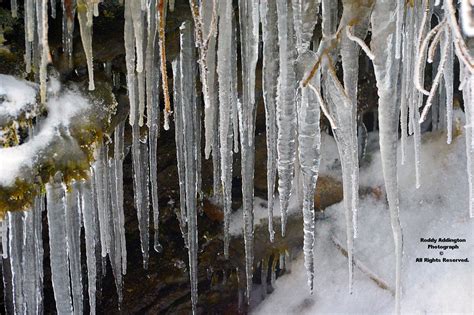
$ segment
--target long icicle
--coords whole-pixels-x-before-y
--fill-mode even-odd
[[[277,124],[278,128],[277,144],[278,158],[277,162],[278,172],[278,186],[281,214],[281,232],[283,237],[285,234],[288,206],[293,183],[294,166],[296,155],[296,106],[295,102],[296,90],[296,78],[294,70],[294,66],[296,59],[296,48],[294,40],[293,20],[292,7],[288,4],[286,0],[277,0],[279,46],[280,62],[278,84],[278,95],[276,108]]]
[[[394,22],[395,18],[387,19],[387,13],[395,14],[396,10],[396,2],[389,0],[385,0],[376,2],[371,19],[373,30],[371,42],[371,48],[375,55],[374,66],[379,98],[379,110],[380,147],[382,162],[382,168],[389,208],[395,248],[396,265],[395,280],[396,284],[395,295],[395,313],[400,315],[402,248],[403,248],[402,233],[399,217],[399,195],[397,173],[397,152],[398,130],[398,118],[399,113],[396,105],[397,97],[397,83],[399,63],[395,57],[395,42],[394,35],[396,26]]]
[[[308,278],[308,284],[312,293],[313,289],[314,271],[314,254],[313,250],[314,246],[315,228],[314,199],[317,179],[319,171],[321,138],[319,120],[320,122],[320,109],[315,96],[309,88],[302,88],[300,96],[298,100],[298,129],[299,161],[303,178],[303,208],[304,234],[304,246],[305,266],[307,270]]]
[[[97,211],[95,203],[92,196],[91,184],[91,180],[83,182],[80,184],[81,210],[85,234],[85,239],[86,255],[88,287],[89,305],[91,314],[95,314],[96,306],[96,285],[97,277],[96,244],[98,244],[99,234],[97,227]]]
[[[54,295],[56,303],[56,307],[58,314],[70,314],[73,310],[72,305],[70,280],[69,271],[67,249],[67,241],[65,203],[65,190],[64,185],[59,178],[55,178],[54,182],[46,184],[46,193],[48,210],[47,213],[49,232],[51,270]]]
[[[228,252],[230,239],[229,230],[232,201],[232,170],[233,154],[232,147],[233,143],[232,116],[233,101],[232,88],[232,80],[228,79],[237,73],[232,73],[232,60],[228,57],[232,55],[232,46],[233,34],[232,30],[233,24],[228,22],[232,20],[232,6],[230,2],[223,2],[219,4],[219,26],[217,56],[217,70],[219,82],[219,121],[220,155],[221,182],[223,194],[224,218],[224,255],[227,260],[229,256]],[[214,150],[213,154],[217,153]]]
[[[189,270],[191,286],[191,298],[193,314],[195,313],[198,300],[198,268],[197,264],[198,246],[197,213],[196,166],[197,153],[195,127],[196,103],[195,76],[194,65],[195,59],[194,48],[191,23],[185,21],[180,27],[180,50],[181,88],[183,123],[183,133],[185,144],[184,148],[186,200],[186,204],[188,231],[188,244]]]
[[[277,149],[276,145],[277,141],[276,99],[277,95],[279,62],[278,39],[278,34],[277,30],[274,26],[278,23],[276,1],[262,1],[260,10],[262,24],[263,40],[263,66],[262,85],[265,108],[266,124],[267,154],[267,172],[268,226],[270,241],[273,242],[274,238],[273,219],[274,195],[276,178],[277,156]]]
[[[87,62],[88,71],[89,77],[89,90],[94,90],[95,88],[94,78],[93,61],[92,38],[92,15],[93,5],[91,1],[83,0],[78,0],[77,5],[77,10],[80,29],[81,37],[82,42]]]
[[[184,136],[182,131],[184,127],[182,108],[181,88],[181,72],[179,59],[172,62],[173,78],[174,79],[173,86],[173,99],[175,111],[174,117],[175,127],[176,158],[177,162],[179,189],[180,207],[177,211],[177,217],[184,242],[186,247],[188,247],[187,227],[186,200],[185,171]]]
[[[243,91],[242,96],[242,103],[239,103],[239,114],[241,153],[242,186],[243,202],[244,235],[246,268],[246,292],[247,302],[250,303],[250,294],[252,287],[254,252],[253,246],[254,238],[254,211],[253,207],[254,195],[255,136],[255,121],[256,117],[255,98],[255,88],[256,78],[255,73],[258,56],[259,30],[259,22],[258,1],[254,0],[239,0],[240,41],[241,43],[242,87]]]

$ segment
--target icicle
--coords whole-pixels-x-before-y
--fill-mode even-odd
[[[44,209],[43,196],[39,196],[34,199],[33,210],[24,212],[23,247],[22,265],[24,302],[25,304],[25,314],[41,313],[43,309],[43,253],[42,230],[42,210]]]
[[[36,3],[37,20],[38,32],[39,45],[40,49],[40,61],[39,65],[40,79],[40,93],[41,103],[44,104],[46,103],[47,75],[47,67],[49,54],[48,33],[48,11],[47,0],[38,0]]]
[[[374,55],[365,44],[363,40],[367,35],[369,23],[369,18],[373,4],[360,5],[344,3],[341,24],[346,26],[346,34],[342,35],[340,52],[342,61],[344,89],[348,97],[347,102],[336,103],[339,129],[335,131],[335,137],[338,142],[338,147],[340,154],[342,153],[341,159],[343,172],[344,200],[346,203],[346,225],[352,224],[352,227],[347,229],[348,234],[352,228],[353,236],[347,234],[347,238],[357,238],[358,230],[357,217],[359,198],[359,169],[357,127],[357,91],[359,67],[359,57],[360,47],[372,61],[374,59]],[[349,24],[354,20],[358,20],[357,26]],[[342,106],[344,104],[348,105],[346,109]],[[346,188],[350,189],[349,193]]]
[[[280,62],[278,84],[278,95],[276,107],[277,124],[278,128],[277,141],[278,161],[277,159],[278,175],[278,185],[281,213],[282,235],[284,237],[286,225],[288,205],[293,181],[294,165],[296,154],[296,106],[295,102],[296,88],[296,79],[294,69],[294,65],[296,58],[296,49],[294,41],[293,20],[291,7],[286,0],[277,0],[279,48]]]
[[[96,246],[99,242],[99,233],[97,229],[97,211],[95,203],[93,199],[93,193],[91,190],[91,181],[81,182],[79,189],[81,201],[80,203],[83,222],[84,223],[86,255],[87,265],[88,290],[90,310],[91,314],[95,314],[96,306],[96,284],[97,276]]]
[[[100,235],[101,251],[101,256],[105,258],[110,249],[110,244],[109,239],[110,237],[107,216],[108,211],[107,207],[108,207],[107,197],[108,199],[107,189],[106,160],[105,153],[106,155],[106,147],[101,143],[97,150],[97,156],[96,161],[93,166],[94,185],[95,187],[97,198],[97,203],[98,219]]]
[[[76,9],[76,0],[71,0],[73,1],[62,0],[62,7],[63,11],[62,18],[63,19],[62,24],[62,37],[63,47],[64,51],[68,57],[69,67],[72,67],[73,38],[74,28],[74,20]]]
[[[408,131],[408,111],[409,107],[408,105],[411,101],[411,97],[413,88],[411,82],[411,73],[413,65],[413,58],[412,56],[414,36],[414,15],[413,8],[408,7],[405,19],[405,31],[403,34],[403,38],[401,50],[402,50],[402,59],[401,66],[402,64],[401,82],[400,105],[400,118],[401,140],[401,164],[404,165],[406,161],[406,151]]]
[[[405,4],[405,0],[397,0],[397,6],[396,10],[397,14],[396,19],[396,30],[395,37],[396,35],[395,44],[395,58],[397,59],[401,59],[402,39],[403,26],[404,20]]]
[[[122,274],[125,274],[127,267],[127,258],[126,245],[125,230],[124,203],[123,180],[123,160],[125,156],[124,151],[124,123],[122,122],[116,126],[114,133],[114,169],[113,167],[114,172],[113,185],[115,185],[115,197],[116,211],[113,210],[114,226],[116,242],[115,247],[116,255],[120,257]]]
[[[93,15],[94,17],[98,17],[99,15],[99,2],[94,2],[93,5]]]
[[[78,0],[77,5],[77,10],[80,29],[82,43],[87,62],[88,71],[89,77],[89,90],[95,90],[93,67],[93,60],[92,37],[92,18],[87,17],[92,15],[93,5],[92,3],[85,0]]]
[[[111,204],[110,211],[110,215],[108,220],[108,224],[110,236],[110,249],[108,253],[115,281],[117,292],[119,310],[123,300],[123,295],[122,290],[123,286],[122,257],[122,250],[120,224],[120,216],[118,212],[119,204],[117,186],[117,175],[116,160],[114,156],[114,159],[108,159],[107,163],[108,175],[108,182],[107,182],[109,193],[109,199]]]
[[[6,217],[1,221],[0,222],[0,238],[2,246],[2,250],[1,254],[3,259],[6,259],[8,256],[8,231],[8,218]]]
[[[138,117],[138,122],[139,126],[143,126],[144,115],[145,107],[145,87],[144,56],[144,38],[146,34],[144,26],[144,17],[142,9],[141,1],[130,1],[130,8],[133,27],[134,38],[135,42],[136,62],[136,69],[138,81],[138,98],[139,102]]]
[[[24,218],[24,214],[21,212],[8,212],[8,223],[9,237],[8,235],[9,243],[9,255],[12,277],[12,285],[13,299],[15,314],[21,314],[25,312],[25,303],[24,288],[22,279],[23,277],[23,271],[21,263],[24,255],[22,238],[23,234],[24,226],[23,222]]]
[[[423,95],[417,86],[417,79],[416,72],[418,72],[421,78],[424,78],[424,68],[418,69],[417,62],[421,62],[419,61],[415,61],[411,73],[415,82],[414,87],[411,93],[409,109],[410,113],[410,124],[412,127],[412,132],[414,136],[414,145],[415,167],[415,187],[420,188],[421,166],[420,154],[421,140],[421,131],[419,121],[420,116],[419,112],[423,99]],[[419,6],[415,6],[414,14],[415,18],[414,24],[415,22],[413,38],[417,41],[415,46],[417,53],[416,60],[417,60],[421,50],[421,43],[422,36],[426,27],[427,12],[425,6],[422,11]],[[424,57],[422,61],[424,64]]]
[[[25,32],[25,53],[24,57],[25,65],[25,69],[26,73],[30,73],[31,71],[31,61],[32,57],[31,55],[32,51],[32,46],[30,40],[29,42],[27,27],[30,19],[28,15],[32,13],[27,10],[28,2],[27,4],[27,0],[25,2],[24,18]]]
[[[66,226],[69,266],[70,272],[74,314],[82,314],[83,312],[82,280],[81,263],[81,249],[80,245],[81,227],[81,216],[79,204],[78,205],[79,199],[78,183],[74,181],[71,185],[71,190],[66,193]]]
[[[162,247],[159,241],[159,206],[158,185],[157,154],[157,144],[159,129],[159,100],[152,75],[147,81],[147,85],[149,81],[154,86],[150,87],[153,91],[151,93],[155,97],[149,97],[150,104],[148,113],[149,129],[149,155],[151,190],[153,214],[154,234],[154,250],[161,253]],[[147,68],[147,75],[149,71],[149,68]],[[146,96],[149,96],[148,92]]]
[[[261,2],[261,14],[263,37],[263,70],[262,83],[266,120],[267,158],[267,183],[268,215],[268,227],[270,240],[272,243],[274,239],[273,218],[274,196],[276,176],[277,156],[276,143],[277,137],[276,102],[278,82],[279,55],[278,46],[278,32],[274,26],[278,23],[276,1],[269,1],[267,2]]]
[[[259,30],[259,14],[257,1],[253,0],[239,0],[240,39],[241,45],[242,76],[243,80],[242,87],[242,104],[239,103],[239,117],[241,153],[242,186],[243,202],[243,209],[246,277],[246,292],[247,302],[250,302],[250,294],[252,287],[253,265],[254,255],[253,251],[254,231],[254,214],[253,210],[254,192],[254,177],[255,145],[254,141],[255,135],[255,118],[256,114],[255,101],[255,84],[256,78],[255,73],[258,56]]]
[[[230,218],[232,202],[232,163],[233,159],[232,144],[233,146],[232,115],[233,103],[234,99],[232,93],[232,80],[228,79],[233,76],[232,69],[232,60],[228,57],[232,55],[232,27],[232,4],[229,2],[222,2],[219,6],[219,18],[221,22],[219,24],[217,56],[217,72],[219,80],[219,121],[220,155],[221,182],[223,193],[224,219],[224,255],[227,260],[229,256],[228,250],[230,239],[229,232]],[[214,150],[213,154],[217,153]]]
[[[232,38],[235,38],[231,42],[231,54],[230,56],[231,60],[232,74],[231,78],[232,100],[232,120],[234,145],[234,153],[239,153],[239,107],[240,101],[238,95],[238,82],[237,51],[237,27],[236,18],[234,12],[232,14]]]
[[[198,268],[197,264],[198,246],[197,213],[196,203],[197,199],[196,184],[196,165],[197,153],[195,129],[196,119],[195,120],[196,110],[195,72],[194,67],[195,60],[193,40],[191,24],[185,21],[180,27],[180,66],[181,106],[183,121],[183,136],[185,144],[184,149],[186,201],[186,206],[188,233],[188,243],[189,271],[191,287],[191,299],[193,312],[195,314],[198,297]]]
[[[148,266],[149,250],[149,200],[148,181],[149,177],[148,162],[148,153],[146,147],[146,137],[144,140],[145,144],[141,142],[140,135],[140,131],[137,120],[138,117],[136,115],[134,124],[132,126],[132,149],[133,171],[134,193],[134,197],[138,220],[140,233],[141,247],[143,258],[143,265],[146,270]]]
[[[314,198],[319,168],[321,139],[319,122],[320,120],[320,112],[315,95],[307,88],[302,88],[300,96],[298,100],[298,132],[299,154],[299,161],[301,168],[303,184],[303,209],[304,231],[304,247],[305,265],[308,275],[308,284],[312,293],[313,289],[314,269],[314,255],[313,251],[315,234],[314,227],[315,223],[314,204]]]
[[[204,100],[205,106],[204,111],[205,145],[205,158],[208,159],[212,150],[214,155],[213,143],[218,135],[215,131],[217,127],[215,119],[218,110],[217,105],[217,91],[216,86],[217,80],[215,75],[216,71],[216,39],[215,35],[210,35],[209,38],[207,47],[201,47],[200,55],[204,55],[205,60],[201,66],[201,70],[206,72],[205,76],[201,75],[203,86]],[[201,12],[204,25],[203,26],[206,30],[210,28],[210,23],[214,17],[212,17],[214,10],[213,6],[215,1],[203,1],[201,5]],[[214,149],[218,157],[218,147]],[[230,20],[225,20],[228,25]],[[207,83],[207,87],[203,85]],[[197,44],[198,46],[204,44]]]
[[[130,107],[129,122],[132,127],[135,122],[136,106],[136,91],[135,58],[134,32],[130,0],[125,0],[124,13],[125,20],[124,25],[124,38],[126,57],[127,79],[127,88]]]
[[[473,128],[473,122],[474,114],[473,116],[474,98],[474,75],[464,69],[467,67],[463,65],[459,71],[465,71],[465,83],[463,90],[463,97],[465,106],[466,122],[466,145],[467,165],[467,169],[469,188],[469,212],[470,218],[474,218],[474,178],[473,180],[474,172],[474,148],[473,143],[474,139]]]
[[[371,19],[373,32],[371,42],[371,47],[376,57],[373,61],[379,97],[379,110],[380,147],[382,162],[382,167],[390,213],[391,223],[395,245],[396,269],[395,311],[396,315],[400,313],[401,283],[402,245],[402,232],[399,219],[399,205],[397,171],[398,112],[396,104],[398,69],[399,64],[395,57],[395,41],[393,33],[395,32],[395,24],[393,19],[387,19],[387,13],[395,14],[396,4],[390,0],[376,2]]]
[[[11,14],[13,18],[17,18],[18,16],[18,9],[17,0],[10,0],[11,12]]]
[[[47,207],[48,207],[47,214],[49,230],[50,254],[52,280],[57,312],[60,314],[68,314],[72,313],[72,301],[70,293],[71,291],[69,271],[67,251],[66,213],[65,208],[65,190],[64,185],[57,179],[52,183],[46,184]]]
[[[447,138],[447,142],[449,145],[452,141],[452,136],[453,104],[453,85],[454,57],[452,39],[451,32],[448,32],[448,36],[443,38],[443,41],[448,41],[447,51],[445,71],[443,72],[445,88],[446,98],[446,118]]]
[[[174,82],[173,86],[174,90],[174,103],[175,113],[174,117],[175,125],[175,138],[176,148],[177,164],[179,183],[180,210],[177,216],[184,242],[186,247],[188,247],[187,227],[186,222],[187,222],[186,207],[185,164],[184,145],[185,147],[183,132],[184,124],[183,120],[181,90],[182,90],[181,83],[181,72],[179,60],[175,60],[172,64]]]
[[[25,24],[25,35],[27,38],[28,42],[33,42],[34,38],[35,27],[36,21],[36,14],[35,5],[33,0],[26,0],[25,5],[25,16],[27,20]]]
[[[293,6],[294,26],[295,31],[296,35],[296,43],[298,54],[301,54],[308,50],[309,50],[311,41],[312,40],[314,28],[317,22],[317,18],[314,17],[317,16],[319,9],[319,4],[320,0],[315,1],[313,0],[310,1],[306,0],[296,0],[292,2]]]

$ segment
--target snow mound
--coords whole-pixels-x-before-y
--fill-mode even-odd
[[[421,152],[422,168],[421,188],[415,189],[414,163],[399,165],[400,203],[400,218],[403,230],[404,250],[402,269],[402,314],[439,313],[472,314],[474,310],[473,271],[474,254],[473,221],[469,219],[468,202],[468,186],[466,174],[465,140],[462,134],[450,145],[446,145],[446,134],[428,133],[423,136],[423,143]],[[343,203],[336,204],[325,210],[329,218],[316,222],[315,266],[315,293],[311,296],[306,285],[306,274],[302,254],[293,262],[291,274],[285,275],[276,281],[276,290],[254,310],[254,314],[383,314],[392,313],[394,308],[394,298],[391,292],[394,286],[394,247],[386,198],[378,192],[384,191],[380,157],[380,153],[374,151],[371,164],[360,170],[361,185],[373,187],[374,193],[360,200],[359,217],[359,235],[355,242],[355,259],[389,285],[389,289],[382,289],[356,266],[354,281],[354,294],[348,294],[348,280],[347,259],[333,243],[334,237],[345,247],[345,223]],[[416,262],[416,258],[448,258],[468,258],[469,262]],[[459,249],[428,249],[428,245],[452,246],[457,245]],[[440,242],[440,238],[465,239],[467,242]],[[437,243],[421,242],[421,238],[435,238]],[[413,161],[408,155],[407,161]]]

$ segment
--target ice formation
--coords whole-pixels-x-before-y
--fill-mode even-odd
[[[224,257],[229,257],[230,225],[234,155],[240,151],[242,185],[243,231],[245,247],[245,283],[247,302],[250,298],[254,265],[254,178],[258,64],[261,57],[263,102],[265,107],[269,239],[274,239],[273,212],[278,198],[281,211],[281,234],[285,234],[291,192],[302,195],[305,264],[310,290],[314,288],[315,265],[314,261],[315,225],[314,195],[319,171],[321,145],[320,112],[326,118],[336,141],[342,168],[349,289],[352,293],[354,240],[358,235],[359,181],[359,131],[358,94],[359,62],[361,55],[374,71],[378,96],[378,123],[383,175],[395,248],[395,313],[401,313],[403,239],[399,211],[400,200],[397,173],[397,142],[401,128],[401,164],[407,163],[409,136],[413,137],[415,188],[420,187],[422,177],[420,156],[421,134],[428,121],[434,129],[446,129],[448,144],[453,140],[453,98],[458,82],[464,100],[467,165],[470,217],[474,216],[474,125],[472,36],[474,32],[471,4],[463,0],[459,8],[453,0],[437,1],[343,0],[341,7],[336,0],[281,0],[273,1],[239,0],[237,9],[231,1],[189,1],[192,20],[180,25],[180,52],[175,60],[166,60],[166,14],[174,9],[175,1],[155,0],[124,0],[124,37],[127,89],[130,107],[128,122],[131,126],[134,198],[138,218],[144,267],[149,266],[150,204],[153,210],[154,249],[160,252],[157,158],[160,123],[160,88],[164,99],[164,129],[168,130],[173,112],[180,197],[180,206],[176,213],[189,258],[189,271],[193,312],[198,304],[198,197],[202,197],[201,184],[201,121],[204,126],[204,157],[213,157],[213,200],[224,209]],[[42,246],[40,217],[46,200],[51,252],[52,279],[58,313],[81,313],[84,309],[82,287],[87,284],[91,313],[96,311],[96,282],[101,272],[97,267],[107,256],[111,263],[120,302],[127,265],[123,195],[124,121],[115,126],[113,138],[99,139],[95,145],[94,160],[84,179],[67,181],[60,172],[51,175],[46,186],[46,196],[39,191],[28,205],[29,212],[9,212],[1,222],[2,255],[10,259],[4,265],[5,287],[12,292],[15,311],[27,313],[42,310]],[[54,19],[57,1],[24,0],[26,73],[38,72],[40,102],[49,112],[36,135],[21,145],[0,149],[0,183],[2,189],[11,187],[20,176],[34,174],[32,159],[58,136],[58,130],[68,130],[70,119],[88,109],[88,102],[76,94],[57,96],[47,93],[47,67],[51,59],[48,42],[48,2]],[[100,13],[100,0],[62,0],[63,49],[72,68],[73,36],[76,11],[89,74],[89,90],[94,90],[92,32],[93,18]],[[36,115],[36,86],[0,74],[0,122],[14,122],[25,112],[27,117]],[[80,267],[81,223],[84,227],[87,278],[82,278]],[[172,61],[173,91],[169,92],[167,62]],[[11,0],[12,17],[17,17],[19,7],[16,0]],[[458,63],[460,77],[453,77]],[[424,73],[433,68],[431,77]]]

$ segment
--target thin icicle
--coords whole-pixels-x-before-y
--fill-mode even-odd
[[[80,29],[82,43],[87,62],[88,71],[89,77],[89,90],[95,90],[93,67],[93,60],[92,37],[92,18],[88,17],[92,15],[93,5],[90,1],[84,0],[78,0],[77,5],[77,10]]]
[[[34,199],[33,210],[24,212],[23,247],[22,267],[23,279],[23,286],[25,313],[29,314],[40,313],[43,309],[43,252],[42,229],[42,212],[44,208],[43,200],[44,196],[39,196]]]
[[[63,12],[62,17],[62,39],[63,47],[64,51],[68,57],[69,67],[72,67],[73,38],[74,28],[74,19],[76,11],[76,1],[74,0],[69,1],[65,0],[62,0],[62,8]]]
[[[315,224],[314,203],[314,199],[317,179],[319,170],[321,137],[319,124],[320,118],[320,110],[315,95],[311,92],[309,88],[302,88],[300,97],[298,99],[298,127],[299,161],[301,168],[303,184],[303,208],[304,234],[304,245],[303,249],[305,258],[305,266],[307,270],[308,278],[308,284],[312,293],[313,289],[314,271],[314,253],[313,253],[315,233],[314,228]]]
[[[106,147],[101,143],[97,150],[97,159],[93,166],[94,186],[96,191],[97,199],[97,203],[98,219],[100,234],[101,252],[101,256],[105,258],[110,249],[110,242],[108,242],[110,236],[109,232],[107,216],[107,199],[108,197],[106,184],[108,183],[103,179],[107,179],[106,172],[106,156],[105,158],[106,151]]]
[[[143,71],[144,63],[143,44],[145,32],[144,31],[144,20],[142,8],[141,1],[135,0],[130,0],[130,7],[133,26],[134,32],[134,36],[136,52],[137,57],[136,70],[139,74]]]
[[[91,314],[95,314],[96,306],[96,285],[97,275],[96,246],[99,242],[99,232],[97,229],[97,211],[95,203],[92,197],[93,193],[91,189],[91,181],[81,182],[79,189],[80,191],[82,220],[84,224],[86,254],[88,287],[89,305]]]
[[[110,215],[108,219],[108,223],[110,236],[110,250],[108,253],[109,259],[114,277],[117,291],[119,309],[121,308],[123,297],[122,288],[123,290],[122,252],[121,235],[123,226],[121,226],[119,210],[119,204],[117,186],[117,165],[115,157],[112,159],[108,159],[108,182],[107,182],[109,193],[109,199],[111,204],[110,211]]]
[[[474,147],[472,143],[474,139],[474,135],[472,131],[473,127],[473,123],[474,91],[474,75],[468,72],[465,85],[463,89],[463,95],[464,103],[466,107],[465,114],[466,112],[466,146],[467,164],[467,168],[469,188],[469,212],[470,218],[474,218],[474,151]],[[465,69],[465,66],[461,67]],[[460,70],[463,71],[464,69]]]
[[[79,201],[79,187],[77,182],[73,182],[71,185],[71,190],[66,193],[66,226],[67,240],[69,264],[73,304],[73,308],[74,314],[82,314],[83,312],[82,278],[81,263],[81,250],[80,246],[81,228],[81,217]]]
[[[220,163],[221,175],[220,180],[222,187],[223,195],[224,217],[224,255],[227,260],[230,257],[228,252],[230,239],[229,231],[232,202],[232,168],[233,156],[232,147],[233,143],[232,116],[233,103],[232,82],[229,78],[233,76],[232,69],[231,51],[233,38],[232,26],[232,4],[229,2],[222,2],[219,6],[219,24],[217,58],[217,72],[219,80],[219,127],[220,149]],[[214,150],[213,154],[217,153]]]
[[[379,109],[380,148],[382,160],[382,168],[389,207],[392,228],[395,246],[396,267],[395,278],[396,285],[395,294],[395,313],[400,315],[402,248],[403,248],[402,237],[402,231],[399,218],[399,196],[397,173],[398,110],[396,105],[397,97],[397,81],[399,64],[395,57],[395,39],[392,37],[396,27],[393,19],[387,19],[387,14],[395,14],[396,8],[396,4],[392,0],[376,1],[371,19],[373,30],[371,42],[371,47],[376,57],[374,60],[374,69],[376,78],[379,97]]]
[[[145,89],[146,91],[145,82],[146,72],[144,69],[145,59],[145,55],[144,53],[146,45],[144,45],[145,41],[146,31],[145,26],[146,28],[144,13],[142,10],[142,4],[138,1],[131,1],[130,4],[131,17],[133,26],[133,30],[135,43],[136,61],[136,68],[138,83],[138,122],[139,126],[143,126],[144,122],[145,105]]]
[[[159,252],[163,249],[159,241],[159,210],[157,158],[157,142],[159,134],[159,98],[158,91],[159,85],[155,83],[156,78],[155,53],[156,29],[157,19],[156,4],[157,0],[151,0],[148,5],[147,16],[148,31],[147,32],[147,45],[145,58],[146,84],[147,125],[149,130],[149,145],[150,183],[153,214],[154,238],[154,247],[155,251]]]
[[[24,288],[22,279],[23,277],[23,269],[21,263],[24,255],[23,246],[23,231],[25,227],[23,223],[24,217],[24,213],[20,212],[8,212],[8,225],[9,255],[12,277],[12,288],[14,308],[16,314],[21,314],[25,312],[25,303]]]
[[[114,179],[116,198],[116,211],[114,211],[116,221],[114,225],[116,232],[117,243],[120,243],[120,249],[116,248],[116,252],[120,252],[122,267],[122,273],[126,275],[127,265],[127,257],[125,231],[124,202],[123,179],[123,161],[125,157],[124,150],[124,121],[116,126],[114,133],[114,164],[115,169],[114,174],[115,175]]]
[[[216,71],[216,37],[211,35],[206,53],[206,65],[203,71],[207,71],[206,77],[208,86],[206,86],[208,95],[206,95],[208,103],[205,103],[204,113],[205,147],[205,158],[208,159],[212,150],[214,155],[214,146],[213,148],[214,139],[219,136],[215,131],[217,130],[217,126],[215,120],[218,111],[216,82],[217,84]],[[204,14],[212,14],[212,1],[203,1],[205,10]],[[230,24],[228,19],[224,23]],[[215,148],[218,157],[218,148]],[[204,17],[209,20],[210,20],[210,17]]]
[[[276,146],[277,140],[276,102],[278,82],[279,55],[278,42],[278,34],[277,30],[274,26],[278,23],[276,1],[261,1],[261,16],[263,36],[263,68],[262,85],[265,108],[266,124],[267,154],[267,178],[268,220],[268,226],[270,241],[273,242],[274,238],[273,219],[274,197],[277,161],[277,148]]]
[[[181,72],[179,60],[175,60],[172,64],[174,82],[173,86],[174,90],[174,100],[175,116],[174,114],[175,131],[176,155],[179,185],[180,209],[177,216],[184,242],[186,247],[188,247],[187,227],[186,202],[185,170],[184,139],[183,133],[182,131],[184,127],[181,93],[182,88],[181,85]]]
[[[18,16],[18,9],[17,0],[10,0],[11,12],[11,14],[13,18],[17,18]]]
[[[148,181],[149,177],[148,162],[148,153],[146,147],[146,137],[143,144],[140,138],[140,131],[137,120],[138,116],[135,114],[135,121],[132,127],[132,150],[133,172],[134,194],[135,205],[139,224],[141,247],[143,258],[143,265],[146,270],[148,266],[149,250],[149,198]]]
[[[252,287],[253,266],[254,256],[253,248],[254,236],[254,211],[253,207],[254,195],[255,136],[255,121],[256,117],[255,98],[255,87],[256,77],[255,73],[258,56],[259,30],[259,18],[258,1],[254,0],[239,0],[239,11],[242,72],[242,101],[239,105],[239,124],[241,152],[242,191],[243,197],[244,241],[245,245],[246,285],[246,292],[247,302],[250,303],[250,294]]]
[[[130,107],[129,120],[130,125],[132,125],[132,127],[135,122],[136,106],[136,91],[135,56],[134,32],[131,7],[130,0],[126,0],[124,7],[124,15],[125,19],[124,26],[124,40],[126,56],[127,80],[127,89]]]
[[[185,145],[184,148],[186,203],[187,222],[188,230],[188,244],[189,272],[191,288],[191,300],[193,313],[195,313],[198,300],[198,268],[197,264],[198,248],[197,212],[196,169],[196,162],[198,149],[196,145],[196,137],[195,130],[196,118],[195,120],[196,110],[195,70],[194,66],[195,60],[192,30],[190,22],[184,22],[180,27],[180,62],[181,106],[183,121],[183,136]]]
[[[452,40],[451,32],[448,32],[448,36],[443,38],[443,40],[448,42],[447,51],[445,71],[443,72],[446,97],[446,112],[447,142],[449,145],[452,141],[453,105],[453,91],[454,93],[453,83],[454,73],[453,75],[454,67],[454,56]]]
[[[404,0],[397,0],[397,4],[396,13],[397,11],[396,20],[396,30],[395,37],[396,35],[395,44],[395,57],[396,59],[400,59],[402,54],[401,49],[402,51],[402,36],[404,21],[405,5],[406,1]]]
[[[70,314],[73,310],[72,305],[70,280],[69,271],[67,251],[66,213],[65,206],[65,188],[63,183],[56,178],[53,183],[46,184],[46,193],[48,210],[47,214],[49,230],[50,254],[52,281],[57,310],[58,314]]]
[[[37,20],[38,34],[40,53],[39,73],[40,83],[40,93],[41,103],[44,104],[46,103],[47,76],[47,67],[49,55],[48,32],[48,0],[38,0],[36,3]]]
[[[294,70],[294,66],[296,58],[296,48],[294,40],[293,20],[292,9],[286,0],[278,0],[277,2],[280,63],[279,71],[276,112],[278,130],[277,143],[278,158],[277,163],[279,180],[278,185],[281,214],[282,236],[285,235],[287,217],[288,205],[293,183],[294,164],[296,156],[296,106],[295,102],[296,90],[296,79]]]

